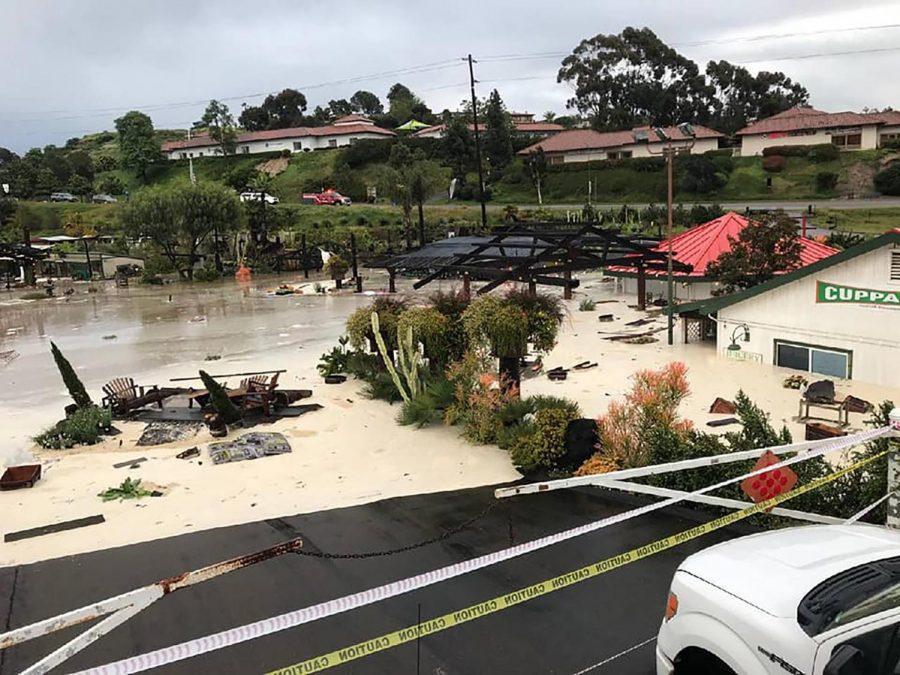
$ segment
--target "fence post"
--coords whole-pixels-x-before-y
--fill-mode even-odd
[[[305,233],[301,235],[301,262],[305,279],[309,279],[309,274],[307,252],[307,248],[306,235]]]
[[[900,487],[900,443],[893,442],[889,444],[888,463],[887,490],[889,495],[887,503],[887,520],[886,525],[891,528],[900,529],[900,496],[897,492]],[[900,439],[900,408],[894,408],[889,415],[889,422],[895,433],[894,440]]]
[[[356,292],[361,293],[363,289],[362,286],[362,281],[358,271],[357,250],[355,233],[351,232],[350,235],[351,257],[352,270],[356,285]]]

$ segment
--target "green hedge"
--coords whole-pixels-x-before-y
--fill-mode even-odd
[[[900,196],[900,162],[896,162],[875,175],[874,180],[875,187],[882,195]]]
[[[640,157],[635,158],[596,160],[585,162],[571,162],[560,164],[551,164],[547,166],[548,173],[582,172],[589,169],[600,171],[624,168],[637,172],[646,172],[650,173],[665,170],[665,160],[660,157]]]
[[[822,144],[794,145],[772,146],[765,148],[762,152],[763,156],[805,157],[813,161],[821,162],[828,161],[832,161],[838,159],[840,152],[839,148],[829,143]]]

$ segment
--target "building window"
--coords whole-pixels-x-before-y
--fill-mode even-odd
[[[837,146],[848,149],[861,149],[861,133],[852,133],[850,134],[841,134],[832,136],[832,143]]]
[[[187,158],[187,153],[183,152],[180,153],[180,158],[183,159]]]
[[[329,148],[333,148],[337,147],[337,140],[335,139],[329,139],[328,142],[328,146]]]
[[[203,151],[199,152],[199,157],[203,157],[204,155]]]
[[[900,249],[891,249],[890,266],[890,281],[900,282]]]
[[[250,150],[249,146],[245,146],[247,145],[243,146],[242,146],[241,150],[242,154],[249,154],[249,150]]]
[[[775,340],[775,365],[783,367],[849,380],[852,355],[852,351],[820,347],[799,343]]]
[[[295,142],[297,141],[293,142],[293,150],[295,151],[299,151],[303,149],[302,146],[302,142]]]
[[[548,163],[552,165],[563,164],[564,162],[564,155],[552,155],[548,157]]]

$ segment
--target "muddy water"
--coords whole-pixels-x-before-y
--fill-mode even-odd
[[[341,334],[346,315],[373,298],[355,295],[325,296],[272,296],[265,292],[280,283],[301,283],[303,279],[281,276],[240,285],[232,280],[214,284],[175,284],[162,287],[95,285],[99,292],[88,294],[86,284],[76,285],[72,297],[15,304],[7,294],[0,294],[0,352],[14,350],[19,356],[5,364],[0,360],[0,466],[20,461],[33,435],[60,418],[69,399],[49,351],[53,340],[74,366],[91,394],[98,402],[103,384],[116,377],[132,377],[138,384],[170,385],[170,377],[196,375],[200,367],[213,373],[247,371],[274,367],[311,369],[319,354]],[[381,288],[377,278],[368,287]]]

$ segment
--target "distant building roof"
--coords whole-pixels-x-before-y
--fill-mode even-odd
[[[358,114],[352,114],[344,116],[338,118],[333,121],[333,125],[341,125],[358,123],[374,125],[373,120],[366,116]]]
[[[562,131],[566,128],[559,124],[546,122],[517,122],[513,121],[513,125],[516,131],[520,133],[550,133]],[[446,125],[441,124],[426,127],[419,130],[413,135],[429,135],[436,132],[443,133]],[[479,122],[479,132],[486,130],[486,126],[483,122]],[[469,122],[468,127],[470,131],[474,131],[474,124]]]
[[[578,129],[566,130],[538,142],[520,151],[519,154],[527,154],[541,148],[547,153],[566,152],[581,150],[601,149],[635,144],[641,142],[659,142],[650,127],[644,126],[626,130],[601,132],[591,129]],[[695,138],[715,138],[724,137],[721,133],[709,128],[698,125],[693,125]],[[676,127],[664,127],[663,131],[673,140],[685,140],[689,139]],[[638,140],[640,136],[646,134],[646,139]]]
[[[236,144],[258,141],[315,136],[336,136],[360,133],[370,133],[388,136],[395,136],[393,131],[376,126],[371,123],[346,122],[348,123],[335,124],[318,127],[297,127],[250,132],[243,132],[237,135]],[[189,139],[167,141],[162,144],[162,152],[182,149],[218,145],[209,135],[204,133]]]
[[[730,212],[718,218],[703,224],[698,225],[672,238],[673,259],[694,268],[689,272],[674,272],[675,277],[698,279],[705,278],[708,265],[719,258],[722,253],[731,250],[733,240],[738,239],[740,232],[751,222],[746,218],[736,213]],[[838,250],[808,238],[797,236],[801,246],[800,266],[804,267],[835,254]],[[625,266],[611,266],[606,270],[613,275],[622,274],[629,275],[637,272],[636,268]],[[668,239],[659,243],[654,251],[668,252]],[[660,276],[666,273],[647,270],[648,276]]]
[[[831,113],[807,107],[795,107],[772,116],[752,123],[738,131],[736,135],[753,135],[786,132],[810,129],[820,129],[840,127],[873,125],[882,124],[900,124],[900,111],[888,111],[876,113],[858,113],[850,111]]]

